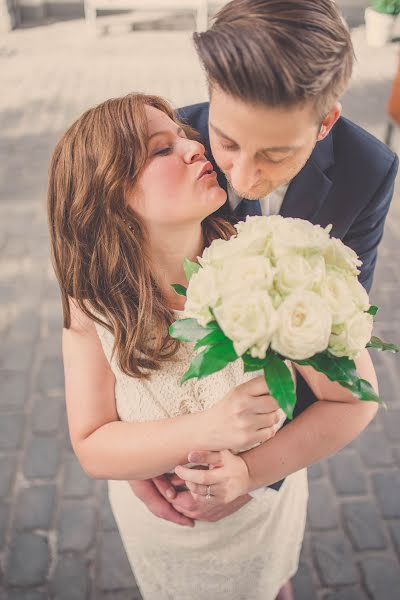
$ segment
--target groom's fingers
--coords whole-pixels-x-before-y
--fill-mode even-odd
[[[203,451],[197,450],[192,452],[188,455],[188,459],[190,463],[211,465],[219,467],[223,465],[223,454],[219,451]]]
[[[169,501],[173,500],[176,496],[176,492],[174,487],[171,483],[169,478],[165,475],[161,475],[152,479],[154,483],[161,495]]]
[[[168,502],[163,498],[163,505],[157,504],[159,505],[151,507],[151,512],[156,516],[165,520],[178,524],[178,525],[194,527],[195,524],[193,519],[187,517],[179,512]]]

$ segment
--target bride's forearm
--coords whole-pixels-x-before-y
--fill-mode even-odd
[[[93,478],[100,479],[132,480],[152,478],[172,470],[179,464],[186,464],[188,454],[195,449],[202,449],[206,444],[206,440],[203,413],[197,413],[149,422],[125,422],[117,421],[108,423],[100,427],[74,447],[76,453],[85,471]]]
[[[264,485],[269,485],[338,451],[349,443],[365,428],[375,415],[378,407],[375,402],[336,402],[319,400],[312,405],[290,423],[277,432],[275,436],[267,442],[253,449],[241,454],[249,469],[251,484],[249,491],[254,490]]]

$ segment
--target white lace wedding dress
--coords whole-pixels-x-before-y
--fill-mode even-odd
[[[284,583],[296,572],[304,533],[308,493],[306,469],[288,476],[278,492],[267,487],[237,512],[217,522],[197,521],[194,528],[184,527],[154,516],[134,494],[126,481],[111,480],[108,484],[110,502],[127,555],[144,600],[273,600]],[[95,324],[106,356],[116,377],[115,395],[118,414],[122,421],[147,421],[173,417],[206,409],[222,398],[231,388],[251,378],[255,374],[244,374],[240,360],[230,364],[223,370],[200,380],[190,380],[182,386],[178,383],[189,364],[193,351],[193,344],[182,343],[175,360],[170,362],[148,380],[140,380],[127,376],[120,371],[111,356],[113,337],[106,329]]]

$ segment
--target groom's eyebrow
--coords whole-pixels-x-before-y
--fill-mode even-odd
[[[297,146],[277,146],[276,147],[272,147],[264,148],[258,152],[285,152],[292,151],[298,148]],[[210,122],[209,125],[214,131],[218,135],[229,141],[237,146],[240,146],[235,141]]]
[[[148,139],[149,141],[153,138],[158,135],[166,134],[170,134],[171,132],[170,128],[166,130],[160,130],[151,134]],[[176,130],[176,135],[180,135],[184,130],[183,131],[182,127],[177,127]]]

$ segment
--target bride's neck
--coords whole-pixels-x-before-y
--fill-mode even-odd
[[[150,258],[151,260],[153,273],[161,289],[169,307],[179,310],[183,309],[185,300],[183,296],[177,295],[171,287],[172,283],[180,284],[186,287],[187,283],[183,267],[184,259],[187,258],[192,261],[195,261],[197,256],[202,254],[204,247],[204,237],[201,224],[189,227],[171,228],[167,231],[151,231],[149,237]]]

